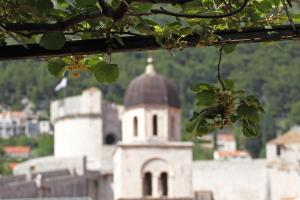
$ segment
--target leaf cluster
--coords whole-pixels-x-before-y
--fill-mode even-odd
[[[95,77],[98,82],[105,83],[110,83],[114,82],[118,79],[119,75],[119,68],[116,64],[112,64],[105,62],[102,55],[96,55],[92,56],[73,56],[55,59],[51,60],[48,65],[48,71],[53,75],[59,78],[63,77],[63,76],[67,75],[67,72],[70,72],[72,77],[79,78],[82,71],[87,71],[92,73]]]
[[[256,97],[251,95],[247,95],[243,90],[234,90],[234,82],[231,80],[225,80],[224,83],[225,89],[210,84],[202,83],[195,85],[191,88],[196,95],[196,104],[195,106],[197,110],[194,112],[192,117],[186,130],[191,133],[195,136],[201,136],[217,129],[222,129],[227,127],[231,127],[235,123],[239,123],[242,125],[243,133],[246,137],[258,136],[260,135],[259,124],[260,113],[264,112],[263,108],[261,104]]]

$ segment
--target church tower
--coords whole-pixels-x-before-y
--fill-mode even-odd
[[[118,144],[117,150],[114,155],[114,199],[118,200],[150,198],[179,199],[192,199],[192,181],[191,177],[192,163],[192,144],[188,142],[180,142],[181,133],[181,113],[179,101],[175,85],[172,82],[156,72],[151,57],[149,57],[145,73],[137,77],[130,83],[125,96],[125,110],[122,117],[122,142]]]

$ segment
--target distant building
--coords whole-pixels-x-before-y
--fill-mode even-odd
[[[39,122],[39,133],[42,133],[53,134],[53,129],[52,131],[51,123],[47,120],[42,120],[40,121]]]
[[[29,146],[6,146],[3,148],[4,154],[5,156],[9,158],[26,159],[30,157],[31,149]]]
[[[272,184],[270,188],[270,193],[273,199],[281,199],[295,199],[300,198],[300,142],[300,127],[294,127],[287,132],[280,136],[274,139],[267,143],[266,149],[267,161],[267,165],[269,173],[270,180]]]
[[[268,142],[267,147],[267,152],[266,150],[267,155],[267,159],[270,161],[279,162],[283,160],[287,162],[299,162],[299,168],[300,166],[300,127],[295,127],[291,129],[291,130],[284,134]]]
[[[237,146],[236,142],[235,137],[233,134],[229,133],[224,133],[222,132],[217,134],[217,142],[216,140],[217,146],[217,150],[215,150],[213,156],[214,160],[234,160],[247,159],[251,159],[251,157],[249,153],[247,151],[243,150],[237,150]]]
[[[228,151],[226,152],[236,151],[236,141],[234,135],[230,133],[223,133],[221,132],[217,134],[217,150],[222,151]]]
[[[8,138],[20,135],[34,136],[40,133],[51,133],[51,129],[50,122],[45,120],[41,121],[38,120],[38,116],[30,113],[22,112],[10,111],[6,111],[4,112],[0,112],[0,138]]]
[[[9,112],[1,112],[0,115],[0,137],[4,138],[8,138],[14,136],[25,134],[25,127],[24,123],[26,118],[25,113],[21,112],[13,112],[7,111]]]

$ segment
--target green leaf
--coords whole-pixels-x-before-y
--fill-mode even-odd
[[[61,32],[48,32],[43,35],[39,43],[40,45],[46,49],[51,50],[57,50],[61,49],[64,45],[66,40],[64,34]]]
[[[229,90],[233,90],[234,89],[234,85],[235,85],[233,80],[227,79],[223,81],[226,89]]]
[[[142,13],[147,12],[151,10],[153,6],[153,3],[141,2],[143,3],[139,2],[133,2],[131,5],[131,6],[134,11],[139,13],[140,12]]]
[[[95,5],[97,2],[97,0],[75,0],[76,4],[80,6],[81,7],[86,7]]]
[[[110,83],[114,82],[118,79],[119,75],[119,69],[117,65],[115,64],[109,64],[105,62],[101,61],[97,63],[89,67],[89,68],[99,82],[106,83]]]
[[[195,92],[197,92],[203,90],[210,90],[214,87],[212,85],[205,83],[201,83],[191,86],[191,90]]]
[[[257,110],[254,106],[248,106],[244,104],[240,105],[237,109],[237,111],[238,115],[244,118],[251,119],[249,120],[257,121],[259,120],[259,116]]]
[[[257,123],[252,122],[248,120],[243,120],[242,122],[243,130],[243,134],[247,137],[252,137],[259,136],[260,134],[259,128],[257,124]]]
[[[48,65],[48,71],[54,76],[60,78],[64,76],[65,71],[65,67],[67,64],[66,62],[61,59],[57,59],[50,61]]]
[[[182,28],[179,30],[179,34],[185,37],[186,36],[192,33],[192,28],[188,27],[184,27],[186,28]]]
[[[212,90],[204,90],[202,91],[197,93],[196,95],[197,101],[197,105],[200,106],[209,106],[213,105],[215,98],[214,91]]]
[[[51,0],[35,0],[33,7],[34,5],[37,9],[42,10],[49,10],[53,8],[53,4]]]
[[[155,32],[158,33],[162,33],[163,32],[163,28],[158,25],[155,25],[154,28]]]
[[[230,54],[230,53],[234,52],[234,51],[236,47],[236,45],[225,45],[223,48],[223,49],[226,54]]]

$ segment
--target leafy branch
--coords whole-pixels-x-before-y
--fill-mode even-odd
[[[159,14],[167,15],[176,17],[191,18],[209,19],[214,19],[230,17],[239,13],[245,8],[249,0],[244,0],[243,4],[237,10],[228,12],[229,13],[214,15],[208,15],[192,14],[178,13],[172,12],[167,10],[162,7],[161,6],[159,10],[157,9],[155,9],[151,10],[152,13]],[[226,6],[228,5],[226,4],[225,4]]]
[[[193,115],[187,128],[187,131],[192,133],[195,136],[201,136],[217,129],[222,129],[227,127],[231,127],[234,123],[240,123],[243,128],[243,134],[248,137],[256,136],[260,136],[259,123],[259,115],[264,112],[262,105],[256,97],[252,95],[246,95],[245,91],[235,89],[233,80],[222,80],[220,74],[220,62],[221,62],[223,46],[222,46],[219,51],[218,73],[217,77],[221,88],[220,87],[205,83],[200,83],[192,87],[192,91],[196,93],[196,110]]]

